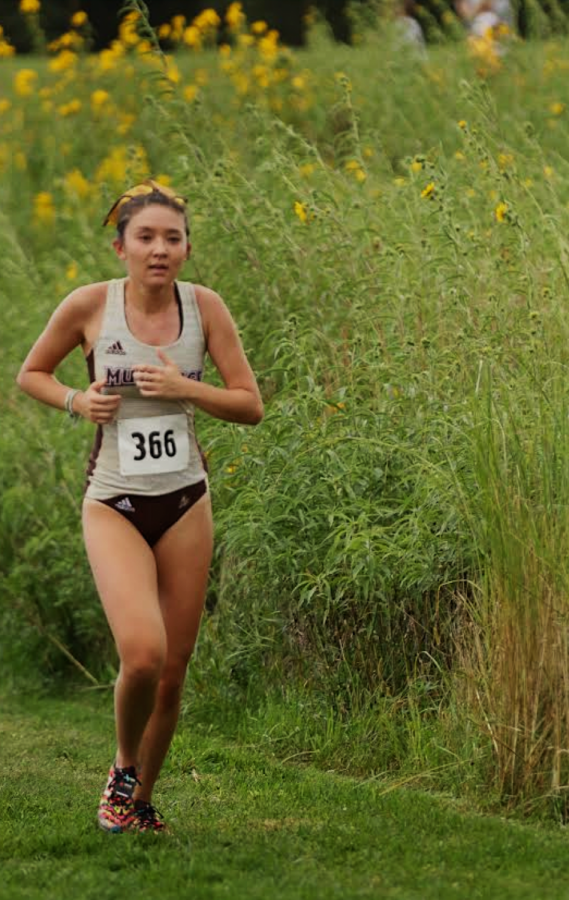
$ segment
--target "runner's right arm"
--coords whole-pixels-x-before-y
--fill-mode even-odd
[[[62,384],[55,376],[54,372],[63,359],[74,349],[85,342],[85,324],[88,314],[88,292],[84,289],[79,289],[67,297],[54,312],[45,329],[32,347],[17,376],[17,383],[24,392],[43,403],[63,410],[71,387]],[[100,391],[104,384],[96,382],[85,391],[78,392],[73,399],[73,412],[77,413],[91,421],[104,424],[113,418],[120,403],[120,395],[102,395]]]

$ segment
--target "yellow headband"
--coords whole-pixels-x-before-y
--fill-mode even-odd
[[[186,202],[185,198],[179,196],[170,188],[160,184],[152,179],[149,179],[139,184],[134,186],[124,193],[113,205],[107,214],[103,223],[103,227],[109,224],[116,226],[118,224],[120,208],[127,202],[138,196],[146,195],[155,192],[162,194],[181,206],[185,208]]]

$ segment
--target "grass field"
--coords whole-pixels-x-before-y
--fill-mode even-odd
[[[56,687],[70,678],[102,685],[114,680],[116,660],[85,560],[78,523],[84,467],[93,431],[19,396],[13,382],[18,366],[59,299],[79,284],[123,274],[100,222],[124,187],[151,175],[171,182],[190,202],[193,251],[184,277],[213,286],[229,303],[262,388],[267,417],[256,431],[199,418],[198,432],[210,461],[217,543],[206,618],[186,697],[201,722],[224,720],[234,741],[265,747],[269,733],[281,759],[292,756],[353,776],[388,774],[468,799],[479,808],[505,809],[558,822],[567,818],[569,676],[567,627],[569,504],[567,403],[569,242],[567,43],[461,43],[429,49],[425,57],[402,47],[393,26],[363,29],[357,48],[334,46],[317,22],[305,51],[283,49],[275,36],[237,22],[230,44],[215,48],[206,22],[198,47],[182,44],[165,58],[131,16],[112,49],[90,57],[79,45],[61,46],[48,57],[0,60],[0,233],[6,250],[0,271],[1,425],[0,436],[0,647],[2,671],[13,684]],[[64,383],[85,385],[85,363],[77,352],[60,369]]]
[[[171,898],[304,898],[453,898],[562,900],[569,892],[569,866],[566,835],[560,829],[531,826],[468,814],[446,799],[394,787],[380,780],[358,780],[280,762],[253,746],[236,746],[218,735],[197,731],[176,743],[162,782],[159,801],[173,830],[171,836],[106,835],[98,831],[94,815],[103,771],[111,751],[112,718],[109,704],[68,698],[62,701],[2,698],[0,733],[3,756],[0,815],[2,878],[0,897],[10,900],[113,899],[128,893],[145,900],[152,897]]]

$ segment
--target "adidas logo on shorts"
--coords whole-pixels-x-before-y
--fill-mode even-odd
[[[180,500],[178,509],[182,509],[189,505],[190,501],[187,495],[183,495]]]
[[[115,508],[125,512],[135,512],[135,508],[128,497],[120,500],[115,504]]]
[[[124,349],[120,340],[119,340],[112,343],[106,350],[106,354],[122,355],[126,355],[126,351]]]

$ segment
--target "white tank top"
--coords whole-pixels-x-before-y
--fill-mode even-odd
[[[106,305],[100,334],[87,360],[91,381],[106,379],[105,393],[120,394],[122,398],[116,420],[107,425],[99,425],[87,472],[86,498],[105,500],[124,493],[152,496],[161,495],[186,487],[205,478],[204,466],[194,430],[194,406],[189,401],[143,398],[134,382],[132,366],[136,364],[162,365],[157,355],[157,347],[140,342],[130,331],[125,316],[125,278],[108,282]],[[205,342],[200,314],[192,283],[175,282],[182,321],[181,331],[176,341],[161,348],[187,378],[201,380],[204,366]]]

